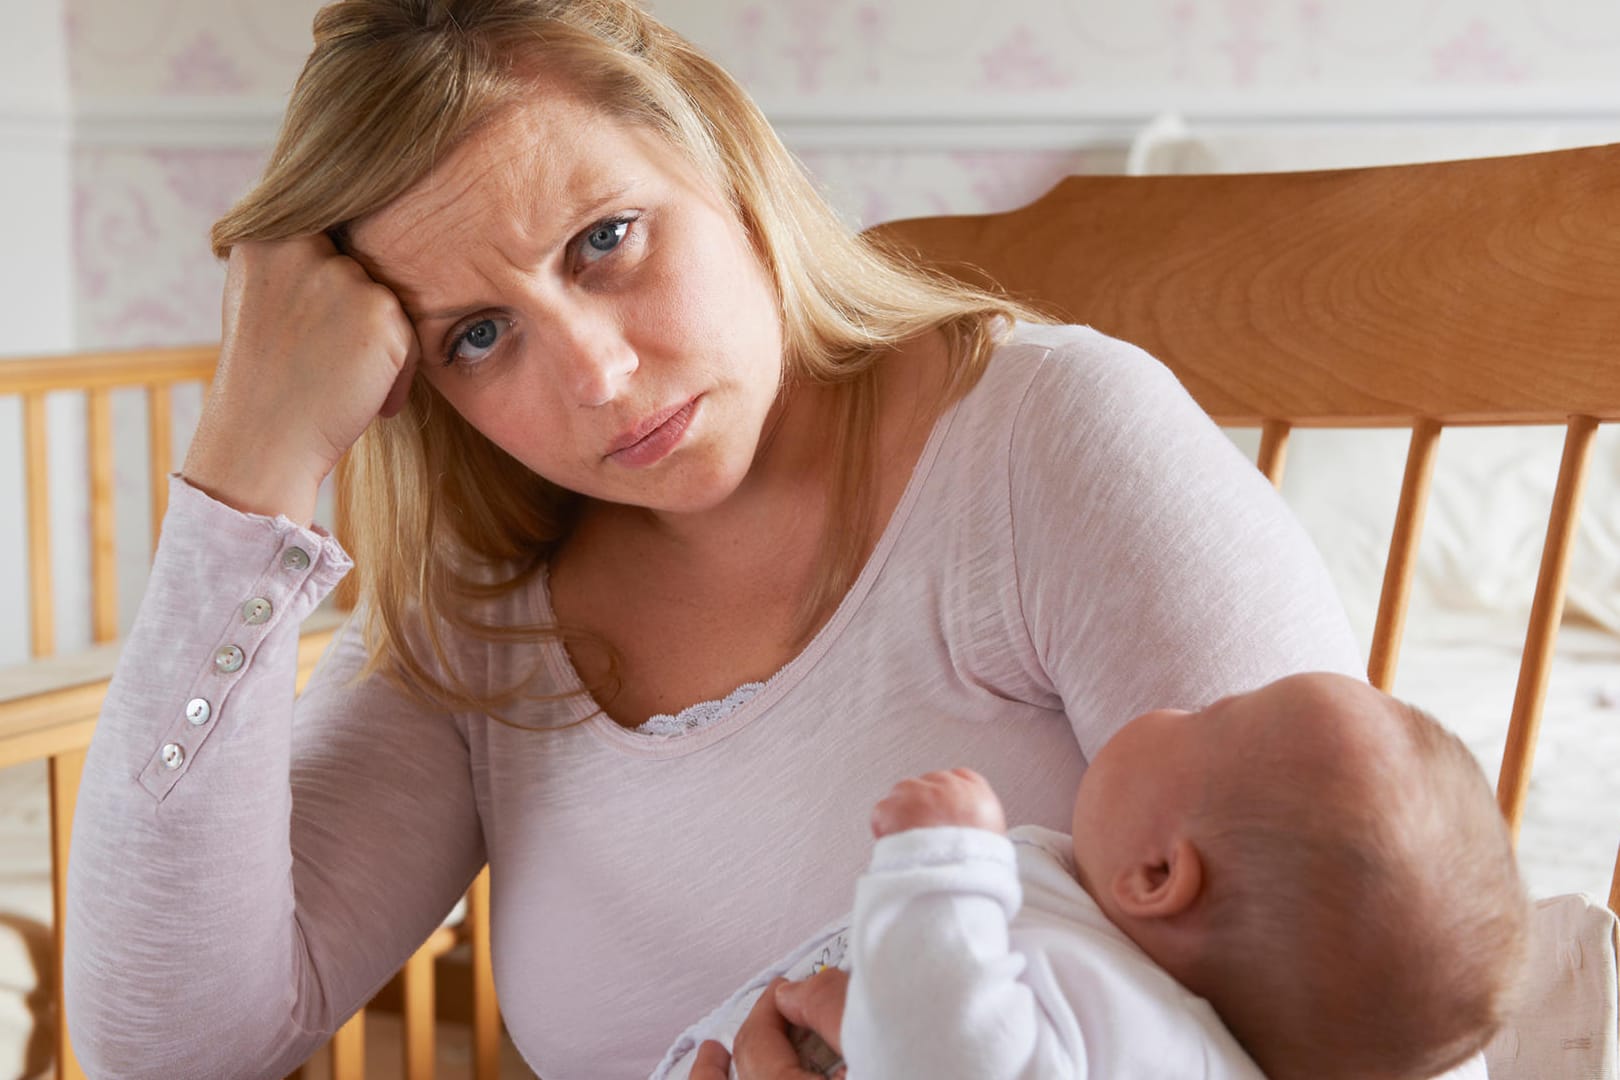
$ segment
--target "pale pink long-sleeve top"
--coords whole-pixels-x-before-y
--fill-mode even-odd
[[[515,1042],[544,1080],[644,1078],[673,1038],[751,973],[845,909],[869,850],[868,811],[899,777],[939,768],[973,766],[1004,796],[1010,822],[1068,829],[1073,793],[1088,756],[1135,713],[1165,704],[1191,707],[1300,669],[1360,671],[1356,645],[1319,559],[1270,486],[1206,418],[1165,369],[1139,350],[1080,327],[1021,327],[998,350],[979,385],[940,418],[870,562],[824,629],[749,702],[712,726],[665,739],[630,732],[600,715],[552,732],[519,731],[482,716],[425,709],[379,680],[352,683],[365,655],[354,628],[344,628],[296,706],[292,688],[297,626],[349,566],[335,541],[289,522],[241,515],[177,481],[149,585],[91,746],[75,823],[67,915],[66,990],[74,1046],[93,1078],[279,1077],[303,1059],[392,974],[449,910],[487,857],[492,867],[495,971],[503,1014]],[[541,691],[579,687],[564,648],[551,642],[517,649],[462,643],[460,669],[501,686],[540,659]],[[590,716],[593,705],[577,697],[524,707],[515,720],[551,728]],[[503,617],[524,623],[551,616],[544,581],[504,602]]]

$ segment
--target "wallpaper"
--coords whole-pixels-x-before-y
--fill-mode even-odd
[[[997,3],[873,3],[868,0],[679,3],[667,0],[654,6],[725,62],[757,91],[816,93],[851,87],[898,88],[907,91],[1048,91],[1080,86],[1255,88],[1283,86],[1527,82],[1539,79],[1607,83],[1620,38],[1620,8],[1584,0],[1375,0],[1355,4],[1310,0],[1003,0]]]
[[[1368,0],[1353,4],[1313,0],[1000,0],[992,5],[972,0],[652,0],[651,9],[705,47],[757,93],[822,94],[880,87],[910,93],[1048,91],[1078,86],[1231,88],[1508,83],[1610,84],[1620,44],[1620,7],[1597,0]],[[73,84],[79,94],[282,94],[307,51],[314,0],[69,0]]]
[[[1221,94],[1260,110],[1312,93],[1456,92],[1458,88],[1589,88],[1594,96],[1610,92],[1620,63],[1620,5],[1587,0],[1383,0],[1333,5],[1324,0],[1002,0],[998,3],[846,0],[656,0],[652,9],[715,54],[770,110],[791,116],[823,109],[837,119],[911,104],[944,116],[1002,101],[1007,109],[1119,100],[1176,108]],[[138,133],[114,146],[82,146],[77,152],[75,182],[78,334],[85,346],[204,339],[216,334],[219,271],[205,252],[205,227],[248,185],[262,159],[263,144],[208,147],[142,146]],[[316,0],[68,0],[70,75],[80,103],[143,102],[173,110],[206,101],[281,102],[306,54]],[[1010,208],[1034,196],[1066,172],[1117,171],[1124,162],[1118,143],[1010,149],[972,145],[981,133],[966,130],[956,146],[836,146],[823,138],[800,148],[802,158],[853,222],[869,224],[897,216]]]
[[[1544,111],[1620,104],[1620,5],[1604,0],[1096,0],[893,0],[652,0],[652,9],[709,51],[754,93],[835,204],[855,226],[912,215],[1007,209],[1029,201],[1066,173],[1121,171],[1132,128],[1157,111],[1219,103],[1231,112],[1262,118],[1280,111],[1306,115],[1318,99],[1338,110],[1389,97],[1419,110],[1434,101],[1453,113],[1477,99],[1486,112],[1523,99]],[[273,123],[307,50],[317,0],[64,0],[69,75],[80,123],[72,152],[71,308],[78,347],[108,347],[217,340],[222,268],[207,250],[207,228],[249,185],[262,164]],[[142,414],[136,400],[118,405],[120,553],[125,596],[138,596],[147,562]],[[73,535],[84,514],[78,494],[64,490],[57,502],[62,648],[82,643],[85,544]],[[63,404],[61,476],[82,471],[76,415]],[[182,443],[198,404],[189,398],[178,404]],[[1022,135],[1013,122],[1026,113],[1043,120]]]

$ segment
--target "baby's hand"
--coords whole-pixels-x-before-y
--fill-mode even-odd
[[[874,836],[879,838],[910,829],[944,826],[956,826],[978,828],[1005,834],[1006,827],[1003,809],[994,791],[984,778],[970,769],[959,768],[948,771],[932,773],[900,781],[874,809],[871,822]]]

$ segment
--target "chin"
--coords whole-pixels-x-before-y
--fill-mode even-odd
[[[707,466],[691,469],[677,469],[643,497],[633,501],[653,512],[675,514],[701,514],[721,508],[735,495],[747,477],[747,468],[734,469]]]

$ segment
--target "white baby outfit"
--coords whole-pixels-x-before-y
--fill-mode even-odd
[[[653,1080],[677,1080],[689,1074],[691,1053],[706,1037],[728,1042],[765,986],[777,973],[791,976],[846,943],[853,968],[841,1035],[851,1080],[1038,1078],[1128,1078],[1142,1080],[1264,1080],[1262,1075],[1204,1000],[1185,989],[1110,922],[1076,880],[1068,836],[1039,826],[1023,826],[1004,836],[979,829],[931,828],[906,831],[877,841],[869,869],[857,882],[851,928],[833,927],[783,962],[772,966],[679,1040]]]

